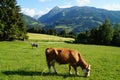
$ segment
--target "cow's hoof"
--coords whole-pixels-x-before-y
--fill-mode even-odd
[[[79,75],[79,72],[77,72],[76,75]]]
[[[72,75],[72,72],[69,72],[69,75]]]
[[[58,74],[56,71],[55,74]]]

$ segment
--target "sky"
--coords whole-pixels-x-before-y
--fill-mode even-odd
[[[101,8],[109,10],[119,10],[120,12],[120,0],[17,0],[17,6],[18,4],[21,8],[21,12],[32,17],[36,16],[34,15],[39,15],[39,17],[47,13],[53,8],[57,6],[61,8],[68,8],[74,6],[88,6],[92,7]]]

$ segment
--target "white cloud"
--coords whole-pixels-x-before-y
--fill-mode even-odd
[[[79,6],[83,6],[91,2],[89,1],[91,0],[76,0],[76,1]]]
[[[105,5],[103,8],[109,10],[120,10],[120,4],[113,4],[109,5]]]
[[[49,8],[44,9],[46,10],[41,10],[37,12],[39,13],[35,14],[41,16],[47,13],[52,9]]]
[[[45,14],[45,11],[39,11],[37,15],[41,16]]]
[[[35,10],[34,9],[26,8],[22,8],[21,11],[22,13],[28,15],[32,17],[35,15]]]
[[[63,5],[58,6],[61,8],[68,8],[73,6],[72,3],[68,2],[67,2]]]
[[[45,14],[51,10],[50,8],[47,8],[43,10],[34,9],[26,8],[22,8],[21,10],[21,14],[22,13],[32,17],[36,16],[36,15],[40,17],[41,16]]]
[[[41,2],[45,2],[47,0],[38,0]]]
[[[40,16],[39,17],[47,13],[46,11],[42,10],[40,10],[36,15]]]

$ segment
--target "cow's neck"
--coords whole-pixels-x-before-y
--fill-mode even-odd
[[[87,69],[89,65],[87,63],[81,62],[80,63],[80,67],[83,69]]]
[[[79,65],[82,69],[85,69],[89,67],[89,65],[82,57],[81,55],[78,63]]]

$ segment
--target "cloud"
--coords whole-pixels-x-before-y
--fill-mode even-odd
[[[52,9],[49,8],[47,8],[43,10],[37,10],[35,16],[34,14],[33,18],[37,19],[41,17],[43,15],[47,13]]]
[[[62,8],[68,8],[73,6],[71,5],[63,5],[58,7]]]
[[[36,15],[42,16],[43,15],[47,13],[52,9],[49,8],[44,9],[46,10],[39,10]]]
[[[73,6],[71,2],[66,2],[63,4],[58,6],[58,7],[63,8],[68,8]]]
[[[47,0],[38,0],[41,2],[45,2]]]
[[[51,10],[50,8],[47,8],[43,10],[34,9],[26,8],[22,8],[21,10],[21,14],[22,13],[32,17],[36,16],[36,15],[40,17],[41,16],[45,14]]]
[[[91,0],[76,0],[76,1],[79,6],[83,6],[91,2],[89,1]]]
[[[68,8],[72,6],[69,5],[65,5],[61,6],[58,7],[62,8]]]
[[[107,5],[106,5],[102,8],[109,10],[120,10],[120,4],[109,4]]]
[[[35,10],[34,9],[26,8],[22,8],[21,11],[22,13],[28,15],[32,17],[35,15]]]

